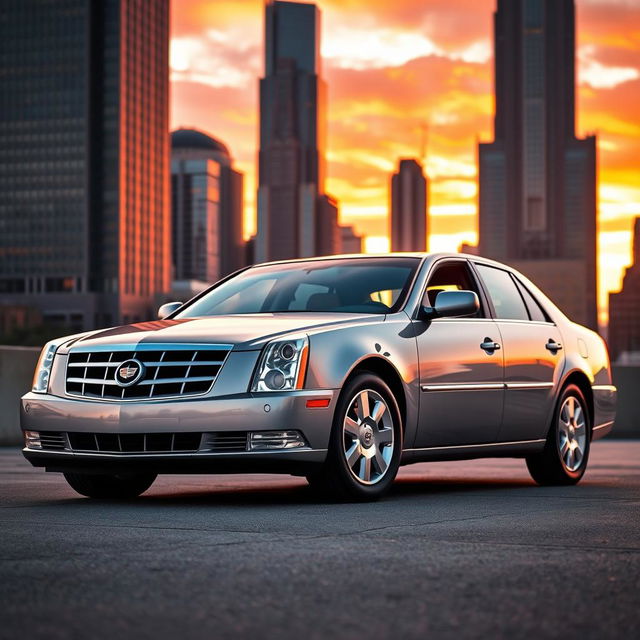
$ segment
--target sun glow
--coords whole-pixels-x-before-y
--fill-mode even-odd
[[[323,76],[328,86],[327,191],[339,200],[341,222],[354,225],[357,232],[366,235],[365,250],[384,253],[389,248],[387,219],[389,180],[399,158],[420,155],[422,124],[428,122],[425,168],[430,180],[430,250],[456,250],[462,242],[477,242],[477,141],[491,139],[493,126],[492,15],[497,0],[459,0],[449,4],[434,0],[317,0],[323,15]],[[577,0],[577,122],[579,135],[595,131],[598,136],[600,309],[605,314],[607,291],[618,288],[624,267],[629,263],[632,218],[640,213],[640,58],[639,54],[640,10],[636,3],[601,0]],[[258,79],[262,71],[263,3],[253,0],[184,0],[172,3],[172,126],[196,126],[220,138],[231,148],[237,166],[245,173],[245,237],[255,231],[255,200],[258,111]]]

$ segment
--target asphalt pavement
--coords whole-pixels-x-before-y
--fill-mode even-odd
[[[77,496],[58,475],[31,468],[16,449],[0,449],[0,639],[122,639],[317,638],[374,640],[380,638],[640,638],[640,441],[606,441],[593,444],[589,469],[580,486],[543,489],[532,484],[522,460],[493,460],[420,464],[403,468],[390,496],[375,504],[329,504],[316,501],[303,480],[286,476],[163,476],[141,499],[125,502],[95,501]]]

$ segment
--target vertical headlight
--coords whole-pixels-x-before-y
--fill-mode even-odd
[[[309,345],[307,336],[298,336],[290,338],[271,342],[266,345],[260,359],[252,385],[251,390],[259,392],[284,391],[303,388],[308,358]]]
[[[53,341],[46,344],[41,353],[35,372],[32,389],[33,392],[42,393],[47,393],[48,389],[50,375],[55,354],[60,342],[56,341]]]

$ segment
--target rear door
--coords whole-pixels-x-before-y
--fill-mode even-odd
[[[482,304],[477,316],[462,318],[445,318],[428,321],[414,320],[419,353],[420,397],[419,426],[414,446],[418,448],[440,447],[495,442],[501,423],[504,395],[502,354],[497,326],[491,318],[488,307],[471,268],[466,259],[449,259],[438,262],[432,269],[423,297],[424,306],[433,306],[439,292],[445,290],[471,290],[477,292]]]
[[[534,297],[516,276],[505,270],[492,266],[476,263],[475,267],[480,275],[493,306],[495,319],[502,339],[505,375],[505,393],[504,412],[499,437],[500,442],[513,442],[540,439],[545,437],[551,414],[556,390],[564,364],[564,354],[560,332]]]

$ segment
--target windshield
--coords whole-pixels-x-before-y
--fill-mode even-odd
[[[420,259],[411,257],[395,258],[378,258],[331,259],[253,267],[217,286],[175,316],[181,318],[221,315],[290,312],[307,312],[383,314],[395,311],[400,307],[409,289]]]

